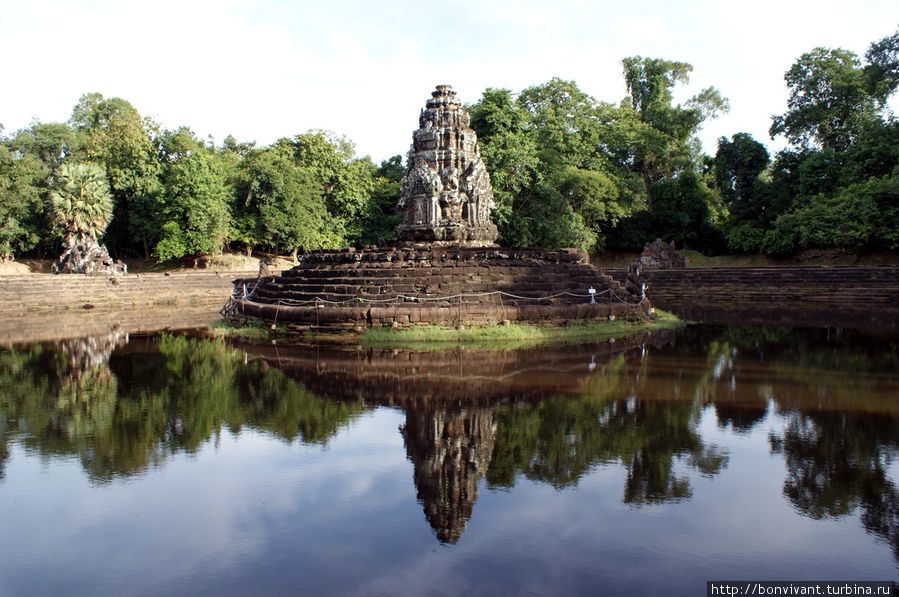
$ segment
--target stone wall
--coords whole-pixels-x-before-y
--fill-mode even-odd
[[[899,266],[807,266],[803,267],[713,268],[692,268],[650,271],[644,273],[648,296],[654,306],[671,311],[683,317],[709,322],[856,327],[899,328]],[[628,273],[623,269],[605,269],[605,273],[623,281]]]
[[[102,333],[116,326],[129,332],[146,332],[169,328],[185,328],[203,326],[220,317],[218,311],[230,294],[235,273],[221,272],[184,273],[147,273],[118,276],[36,274],[0,277],[0,343],[44,340]]]

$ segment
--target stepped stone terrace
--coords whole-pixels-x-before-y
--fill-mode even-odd
[[[587,262],[587,254],[577,250],[506,249],[481,247],[414,245],[356,251],[352,249],[315,251],[303,257],[301,264],[276,276],[254,280],[237,280],[237,294],[231,307],[231,314],[306,327],[355,328],[377,326],[407,326],[419,324],[464,325],[486,325],[512,321],[565,322],[648,313],[649,301],[639,302],[618,282],[602,274]]]

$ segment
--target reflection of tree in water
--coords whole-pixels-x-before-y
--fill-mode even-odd
[[[512,487],[519,475],[560,488],[573,486],[596,465],[621,463],[627,471],[623,500],[630,504],[645,504],[689,498],[692,492],[688,478],[677,472],[678,463],[706,475],[718,474],[728,463],[728,455],[715,446],[704,443],[695,429],[706,403],[703,399],[659,399],[653,386],[644,386],[646,360],[634,353],[597,365],[591,358],[591,372],[578,394],[499,401],[496,406],[406,406],[407,418],[403,431],[408,455],[413,464],[416,488],[427,518],[441,541],[453,543],[459,539],[471,515],[477,495],[477,482],[485,476],[489,487]],[[680,381],[691,395],[705,396],[695,376]]]
[[[899,450],[899,423],[894,401],[896,374],[899,370],[899,345],[893,340],[886,340],[851,330],[796,330],[788,328],[730,327],[721,329],[703,328],[694,331],[698,338],[686,337],[683,348],[698,344],[707,350],[706,371],[697,384],[702,400],[714,403],[720,426],[731,425],[735,432],[748,431],[764,419],[769,399],[788,420],[783,433],[769,436],[772,451],[783,455],[788,472],[783,492],[798,511],[814,519],[847,516],[860,509],[862,525],[871,533],[888,542],[899,562],[899,491],[886,472]]]
[[[620,358],[596,375],[584,396],[575,398],[560,397],[533,403],[521,403],[499,408],[496,413],[497,431],[494,453],[487,476],[488,483],[495,487],[513,486],[517,471],[531,479],[547,482],[558,488],[576,484],[583,474],[597,464],[620,462],[628,469],[624,498],[627,503],[640,504],[681,499],[691,496],[689,481],[674,472],[675,462],[680,461],[706,475],[717,474],[727,463],[727,456],[714,446],[706,445],[695,430],[702,409],[691,401],[642,400],[631,393],[624,359]]]
[[[472,514],[473,506],[478,494],[477,485],[486,472],[493,451],[494,437],[492,409],[484,407],[451,407],[444,409],[407,409],[405,425],[401,429],[409,458],[414,463],[414,482],[427,519],[441,542],[456,544]]]
[[[107,334],[57,342],[58,355],[62,357],[62,367],[56,370],[58,385],[58,416],[55,421],[60,438],[64,441],[108,433],[115,408],[118,383],[108,366],[110,355],[116,347],[128,342],[127,334],[114,330]]]
[[[762,421],[763,421],[768,411],[767,406],[764,402],[757,406],[753,406],[742,404],[737,404],[721,401],[715,401],[715,410],[719,426],[724,427],[730,426],[736,433],[747,433]]]
[[[80,379],[83,375],[96,371],[106,369],[112,352],[117,346],[127,344],[129,340],[128,334],[117,330],[113,330],[105,335],[99,335],[80,338],[62,340],[55,343],[65,362],[65,371],[68,377],[74,379]]]
[[[276,368],[272,368],[264,361],[254,362],[238,369],[234,382],[239,402],[239,416],[228,422],[232,432],[238,432],[243,425],[255,430],[271,434],[288,442],[298,440],[306,444],[325,444],[343,426],[364,411],[362,400],[332,400],[320,398]]]
[[[696,384],[697,395],[704,403],[713,402],[719,427],[724,428],[729,426],[735,433],[747,433],[764,419],[768,412],[767,396],[759,394],[758,387],[751,383],[737,383],[738,378],[742,376],[737,358],[738,348],[727,341],[716,339],[708,342],[706,350],[706,366]]]
[[[81,446],[78,451],[84,448],[84,437],[101,437],[109,431],[116,400],[117,380],[110,372],[107,362],[110,354],[116,346],[127,342],[127,335],[112,330],[109,334],[83,339],[62,341],[51,347],[34,346],[24,351],[0,352],[0,420],[4,420],[3,429],[4,442],[12,435],[24,431],[23,443],[48,455],[72,453],[71,446]]]
[[[783,454],[787,470],[787,478],[784,484],[784,495],[804,514],[812,518],[839,517],[852,514],[857,508],[861,508],[861,520],[866,530],[889,543],[895,557],[899,562],[899,492],[894,482],[887,477],[886,470],[899,452],[899,423],[894,416],[863,413],[825,412],[807,415],[797,412],[785,413],[790,418],[782,435],[770,435],[772,452]]]
[[[78,455],[92,480],[102,482],[117,476],[138,473],[179,452],[191,453],[226,429],[236,433],[245,426],[290,441],[323,443],[351,418],[363,410],[361,403],[321,400],[279,371],[257,362],[244,363],[242,353],[221,343],[164,335],[143,354],[108,358],[112,348],[100,350],[96,339],[68,342],[57,348],[35,346],[25,351],[0,352],[0,422],[4,420],[3,442],[15,439],[44,455]]]
[[[674,472],[675,461],[680,460],[704,474],[716,474],[727,464],[727,456],[715,447],[705,445],[695,430],[696,419],[693,405],[686,403],[619,399],[600,402],[590,399],[563,399],[559,398],[534,405],[519,405],[497,411],[497,437],[494,455],[487,477],[492,486],[514,486],[514,475],[517,470],[530,479],[547,482],[558,488],[576,484],[583,474],[597,464],[620,462],[628,471],[623,501],[633,504],[649,503],[681,499],[691,496],[689,481]]]

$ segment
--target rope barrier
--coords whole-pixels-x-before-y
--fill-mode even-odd
[[[261,303],[249,299],[256,293],[252,292],[249,296],[243,297],[243,302],[254,304],[263,304],[281,306],[309,306],[313,304],[317,307],[324,304],[337,306],[352,303],[385,304],[400,302],[448,302],[453,300],[476,299],[492,296],[506,297],[516,300],[531,301],[547,300],[564,296],[582,298],[598,297],[608,293],[610,302],[613,298],[627,305],[627,300],[622,299],[610,289],[592,294],[581,294],[565,291],[549,295],[534,297],[523,296],[503,291],[494,291],[479,293],[465,293],[443,296],[415,296],[399,294],[388,299],[371,299],[359,297],[336,301],[323,298],[317,296],[311,299],[281,299],[271,302]]]

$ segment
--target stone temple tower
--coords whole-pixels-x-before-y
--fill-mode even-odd
[[[396,230],[397,238],[401,241],[488,246],[493,244],[497,237],[497,229],[490,219],[490,213],[494,206],[489,174],[480,158],[475,131],[470,127],[470,119],[456,96],[456,92],[448,85],[438,85],[420,115],[419,128],[413,134],[413,142],[408,161],[409,168],[403,179],[398,207],[402,210],[403,220]]]

